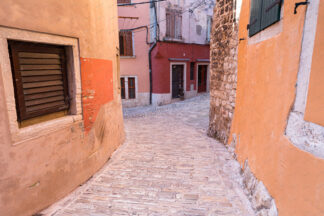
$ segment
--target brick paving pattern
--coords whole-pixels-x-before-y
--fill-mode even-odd
[[[208,125],[209,103],[209,95],[205,94],[196,98],[157,108],[150,107],[129,109],[124,111],[125,117],[126,142],[114,154],[111,159],[93,178],[67,197],[42,213],[46,215],[65,216],[76,216],[135,215],[156,216],[160,215],[193,216],[253,216],[254,214],[240,184],[239,166],[237,162],[233,160],[223,145],[206,135]]]

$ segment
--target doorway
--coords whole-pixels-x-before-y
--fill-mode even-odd
[[[184,65],[178,65],[174,64],[176,65],[172,65],[172,78],[171,82],[172,90],[172,98],[179,98],[183,96],[184,96]]]
[[[198,93],[202,92],[206,92],[207,90],[207,75],[208,65],[198,65]]]

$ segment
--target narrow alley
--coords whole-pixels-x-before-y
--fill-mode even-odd
[[[206,135],[206,130],[208,126],[209,102],[209,94],[204,94],[195,98],[156,108],[149,107],[128,109],[124,111],[126,136],[126,141],[114,154],[104,167],[84,185],[67,197],[43,212],[44,215],[66,216],[73,215],[77,216],[88,215],[96,216],[103,215],[191,215],[207,215],[250,216],[254,215],[248,201],[239,185],[240,177],[239,173],[240,169],[239,164],[233,160],[224,145]]]

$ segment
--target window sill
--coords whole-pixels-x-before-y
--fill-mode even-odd
[[[136,55],[132,56],[120,56],[121,59],[135,59],[136,57]]]
[[[282,18],[281,20],[275,23],[270,26],[269,26],[261,31],[250,37],[248,37],[248,43],[249,45],[258,43],[272,38],[278,35],[282,32],[283,27],[283,23]]]
[[[28,127],[20,128],[16,133],[12,134],[12,141],[14,146],[20,144],[29,140],[45,136],[63,128],[68,127],[72,124],[76,122],[82,122],[82,115],[78,114],[80,115],[71,115],[59,118],[44,122],[29,126]]]
[[[168,37],[164,37],[164,41],[168,41],[179,42],[184,42],[184,39],[183,38],[181,39],[172,38]]]

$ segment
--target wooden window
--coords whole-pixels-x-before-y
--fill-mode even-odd
[[[279,21],[280,20],[280,16],[282,0],[251,0],[250,18],[250,22],[248,26],[249,30],[249,35],[250,37],[254,35],[273,24]]]
[[[133,35],[131,31],[121,31],[119,34],[120,51],[120,55],[123,56],[133,56]]]
[[[121,98],[124,99],[126,98],[126,96],[125,92],[126,94],[125,89],[125,78],[121,78],[120,81],[121,79]]]
[[[194,61],[193,63],[192,61],[190,64],[190,80],[194,80],[194,73],[195,69],[194,71],[195,65]]]
[[[135,84],[136,86],[135,82],[135,78],[128,78],[128,98],[131,99],[135,99],[136,97],[136,89]]]
[[[182,15],[181,11],[177,10],[170,9],[166,9],[166,36],[167,38],[182,39]]]
[[[131,3],[131,0],[117,0],[117,3],[120,4],[126,4]]]
[[[14,86],[16,103],[18,120],[19,122],[36,117],[45,115],[69,109],[68,84],[67,77],[66,56],[65,47],[61,46],[48,45],[32,43],[12,41],[8,41],[9,44],[10,58],[12,66],[13,82]]]

